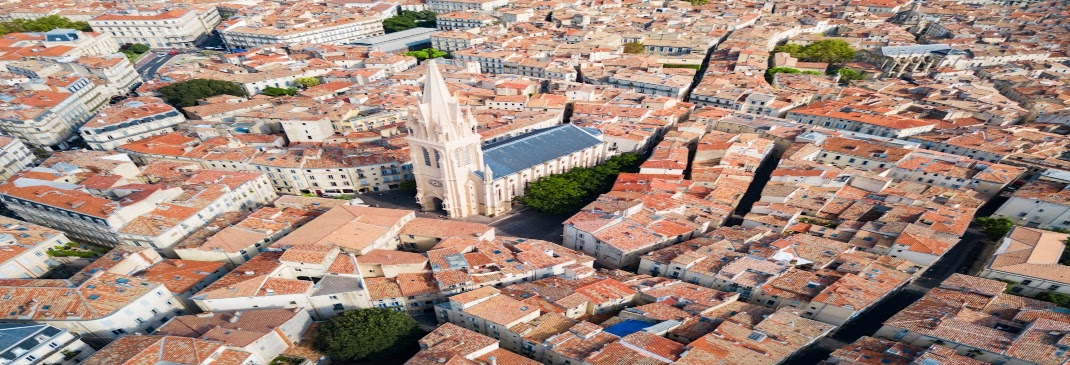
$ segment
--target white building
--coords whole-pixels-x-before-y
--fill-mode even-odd
[[[1013,220],[1016,224],[1044,229],[1070,229],[1070,184],[1043,180],[1039,180],[1026,184],[1012,194],[1009,198],[993,215],[1007,218]]]
[[[154,48],[189,48],[204,39],[216,24],[205,24],[205,18],[192,9],[175,9],[157,13],[115,14],[103,14],[87,21],[95,31],[110,34],[119,44],[146,44]],[[210,11],[216,13],[215,19],[219,19],[217,12],[213,6]]]
[[[508,5],[508,0],[431,0],[427,2],[427,9],[440,14],[458,11],[490,11]]]
[[[46,274],[61,264],[51,259],[47,251],[51,248],[64,245],[69,241],[62,232],[37,225],[5,217],[0,217],[0,250],[3,260],[0,264],[0,277],[7,278],[36,278]]]
[[[1063,250],[1070,235],[1020,226],[1015,226],[1005,237],[978,276],[1012,283],[1011,294],[1032,296],[1045,292],[1070,293],[1070,267],[1060,263]]]
[[[143,97],[124,100],[118,104],[108,106],[94,118],[80,128],[80,133],[91,149],[98,150],[113,150],[123,144],[130,143],[151,136],[164,134],[177,130],[179,124],[186,121],[185,117],[173,107],[154,97]]]
[[[0,135],[0,180],[6,180],[15,173],[24,169],[32,164],[35,158],[32,152],[19,139],[7,136]]]
[[[43,324],[11,324],[0,324],[0,336],[3,340],[0,344],[0,362],[7,364],[20,364],[35,365],[39,364],[72,365],[77,364],[94,354],[95,350],[87,345],[76,335],[66,330]]]
[[[85,280],[77,282],[69,280],[42,279],[17,282],[6,282],[0,286],[0,294],[8,300],[0,301],[0,320],[10,323],[32,323],[47,324],[79,334],[84,341],[100,345],[111,341],[125,334],[150,332],[183,309],[179,300],[175,299],[164,285],[127,276],[100,271],[86,276]]]
[[[272,24],[261,24],[251,19],[240,19],[220,31],[221,36],[228,47],[232,49],[249,49],[279,44],[285,45],[306,44],[339,44],[359,39],[382,35],[384,31],[381,19],[356,15],[351,15],[347,18],[333,19],[326,21],[312,21],[298,24],[277,26]]]
[[[58,150],[67,148],[70,137],[74,137],[79,126],[91,119],[96,111],[104,107],[106,100],[96,89],[95,85],[88,78],[79,77],[64,86],[64,91],[53,91],[49,88],[11,93],[0,102],[0,131],[18,138],[30,146],[50,148]]]

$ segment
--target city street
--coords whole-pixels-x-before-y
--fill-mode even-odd
[[[142,80],[146,81],[152,79],[161,67],[168,63],[168,62],[177,55],[171,55],[164,51],[152,51],[141,60],[140,59],[136,67],[137,72],[142,76]]]
[[[497,234],[501,236],[510,236],[543,240],[560,244],[563,230],[562,222],[569,216],[555,216],[541,213],[522,206],[514,206],[514,210],[504,215],[493,217],[473,216],[458,220],[487,224],[497,229]],[[356,195],[355,197],[361,199],[367,205],[387,208],[416,210],[417,217],[445,219],[445,212],[426,212],[420,211],[414,197],[397,189],[381,192],[374,192]]]

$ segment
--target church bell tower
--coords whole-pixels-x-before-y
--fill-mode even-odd
[[[416,121],[409,123],[409,141],[412,165],[418,191],[417,198],[423,210],[444,210],[452,217],[458,218],[478,213],[478,204],[475,198],[475,184],[473,172],[478,171],[483,164],[480,135],[476,131],[477,122],[466,107],[463,111],[456,98],[450,93],[434,59],[427,61],[427,73],[421,101],[417,107]]]

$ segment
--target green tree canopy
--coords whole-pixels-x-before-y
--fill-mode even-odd
[[[1000,217],[980,217],[974,220],[982,229],[984,233],[992,238],[1003,238],[1014,226],[1014,222],[1006,218]]]
[[[686,0],[694,6],[700,6],[708,4],[710,2],[707,0]]]
[[[845,41],[837,39],[827,39],[809,44],[803,48],[801,59],[808,61],[819,62],[824,62],[832,64],[842,63],[853,59],[856,54],[855,50]]]
[[[351,361],[369,358],[383,358],[396,353],[402,348],[415,342],[421,336],[415,320],[403,311],[381,308],[370,308],[346,311],[324,322],[319,328],[313,346],[335,360]]]
[[[383,21],[383,25],[385,33],[391,33],[419,27],[435,27],[436,21],[436,13],[432,11],[428,10],[417,12],[405,10],[401,10],[396,16],[388,18]]]
[[[525,205],[546,213],[558,215],[571,214],[577,211],[595,199],[601,194],[611,189],[617,175],[622,172],[637,172],[643,159],[635,154],[627,153],[610,158],[602,164],[591,168],[575,168],[564,174],[547,176],[529,184],[524,195],[517,200]]]
[[[296,88],[291,88],[267,87],[261,92],[265,95],[273,97],[284,96],[291,96],[296,95]]]
[[[0,22],[0,35],[5,35],[9,33],[28,32],[45,32],[57,29],[75,29],[88,32],[92,30],[88,23],[83,21],[73,21],[67,18],[56,15],[51,15],[31,20],[19,19],[8,22]]]
[[[448,52],[439,50],[432,48],[426,48],[422,50],[410,51],[405,53],[405,55],[411,56],[416,58],[420,61],[436,58],[446,58],[450,56]]]
[[[168,104],[179,108],[196,105],[197,100],[209,97],[225,94],[239,96],[247,96],[247,93],[241,85],[231,82],[209,79],[192,79],[163,87],[158,90]]]
[[[840,82],[844,84],[848,84],[852,81],[861,80],[865,77],[862,74],[852,69],[844,67],[839,69],[838,72],[840,76]]]
[[[312,77],[300,77],[293,81],[301,87],[306,89],[312,87],[319,85],[320,83],[319,79]]]
[[[800,70],[794,68],[788,67],[774,67],[766,70],[765,77],[766,81],[772,84],[774,80],[776,74],[780,73],[797,74],[801,72]]]
[[[773,53],[785,52],[789,53],[793,57],[810,62],[823,62],[833,64],[842,63],[854,59],[856,52],[847,42],[837,39],[826,39],[803,46],[796,44],[790,43],[778,46],[773,49]]]
[[[628,42],[624,44],[624,48],[623,52],[627,54],[643,54],[645,51],[645,45],[640,42]]]
[[[802,54],[803,50],[803,46],[798,44],[790,43],[785,44],[777,46],[773,49],[772,53],[780,53],[784,52],[789,53],[793,57],[799,58]]]

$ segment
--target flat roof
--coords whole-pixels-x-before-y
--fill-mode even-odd
[[[431,36],[442,31],[434,28],[422,28],[415,28],[393,33],[367,38],[352,41],[351,44],[368,47],[384,52],[390,52],[397,51],[423,44],[429,44]]]

